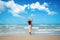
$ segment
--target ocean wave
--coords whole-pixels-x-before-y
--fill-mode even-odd
[[[39,29],[39,27],[32,27],[32,29]],[[24,29],[28,29],[28,27],[24,27]]]
[[[60,29],[38,29],[39,32],[55,32],[59,31],[60,33]]]

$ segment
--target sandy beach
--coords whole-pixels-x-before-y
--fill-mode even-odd
[[[9,35],[5,36],[0,36],[0,40],[60,40],[60,36],[56,35],[52,35],[46,36],[36,36],[24,35]]]

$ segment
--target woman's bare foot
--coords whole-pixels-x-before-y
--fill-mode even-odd
[[[32,35],[30,31],[29,34],[30,35]]]

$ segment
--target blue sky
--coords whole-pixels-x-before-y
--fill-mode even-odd
[[[0,24],[27,24],[28,19],[33,19],[32,23],[35,24],[60,24],[60,0],[0,0]]]

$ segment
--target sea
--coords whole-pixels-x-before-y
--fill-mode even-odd
[[[35,24],[33,25],[32,26],[32,35],[39,35],[37,36],[41,35],[39,36],[44,35],[60,35],[60,24],[41,24],[37,25],[39,24]],[[15,35],[16,34],[25,35],[29,34],[28,29],[28,25],[22,24],[20,25],[0,25],[0,36],[3,35]]]

